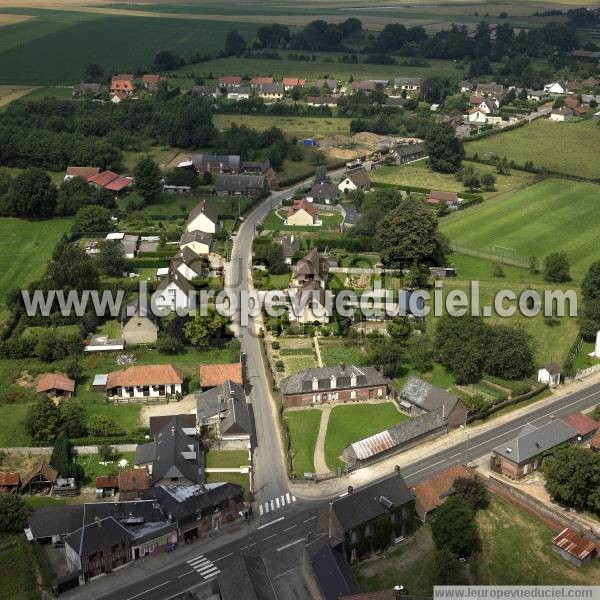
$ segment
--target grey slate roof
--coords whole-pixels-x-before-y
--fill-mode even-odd
[[[162,279],[157,287],[157,291],[165,289],[172,283],[176,284],[177,287],[184,292],[191,292],[195,289],[193,285],[189,282],[175,269],[170,266],[168,275]]]
[[[569,425],[562,419],[555,419],[537,428],[531,424],[528,424],[521,430],[516,438],[502,445],[495,447],[493,452],[517,464],[523,464],[529,461],[536,456],[561,444],[569,441],[577,437],[578,433],[574,428]]]
[[[92,523],[86,525],[75,531],[65,538],[65,543],[75,550],[79,556],[87,556],[98,551],[117,544],[130,542],[132,538],[132,533],[123,526],[114,517],[110,516]]]
[[[210,246],[212,242],[212,234],[197,230],[192,231],[183,233],[180,239],[180,245],[188,244],[192,242],[197,242],[201,243],[206,244]]]
[[[241,174],[218,174],[215,186],[216,192],[244,193],[250,191],[263,191],[265,184],[265,177],[261,175]]]
[[[388,381],[375,367],[358,367],[354,365],[338,365],[336,366],[309,369],[286,377],[281,383],[281,390],[283,395],[296,394],[313,391],[313,380],[316,378],[318,383],[318,391],[334,389],[355,388],[378,385],[388,385]],[[356,376],[356,386],[351,385],[352,374]],[[332,376],[335,377],[335,387],[331,388]]]
[[[426,152],[426,147],[424,142],[418,142],[411,144],[401,144],[396,146],[394,150],[397,156],[400,157],[411,156],[417,154]]]
[[[194,430],[190,431],[189,423],[186,419],[187,415],[175,415],[169,419],[155,436],[152,443],[138,446],[136,450],[136,464],[148,463],[151,457],[152,471],[151,481],[152,485],[164,478],[185,478],[196,483],[203,482],[204,453]]]
[[[217,579],[220,595],[220,600],[239,600],[242,589],[244,600],[276,600],[276,595],[263,559],[259,556],[246,556],[242,555],[231,559],[226,569],[219,574]]]
[[[359,217],[359,213],[353,208],[349,207],[345,207],[345,215],[344,222],[349,225],[355,225],[358,221]]]
[[[205,201],[201,201],[191,210],[188,216],[187,223],[188,224],[194,220],[198,216],[202,214],[206,215],[209,220],[216,224],[218,220],[218,211],[216,206],[209,204]]]
[[[419,77],[396,77],[395,80],[395,84],[396,86],[407,85],[420,86],[421,84],[422,79]]]
[[[340,197],[340,193],[337,187],[330,183],[319,183],[312,186],[310,191],[307,195],[316,199],[335,199]]]
[[[274,82],[270,84],[264,84],[260,85],[260,93],[265,94],[283,94],[284,90],[283,84],[280,82]]]
[[[158,319],[149,306],[140,306],[140,301],[139,297],[124,306],[121,315],[121,322],[123,326],[134,316],[139,316],[149,318],[153,323],[157,323]]]
[[[306,550],[318,585],[324,600],[337,600],[341,597],[352,597],[360,592],[360,588],[351,569],[342,553],[337,549],[331,547],[328,538],[319,538],[307,546]]]
[[[240,162],[240,155],[218,155],[194,154],[191,158],[192,163],[197,170],[208,170],[210,167],[231,170],[235,172],[239,172]]]
[[[283,248],[284,257],[288,258],[292,258],[300,248],[300,241],[297,235],[291,234],[286,234],[273,238],[273,242],[281,245]]]
[[[214,387],[204,392],[198,393],[196,397],[197,403],[197,420],[212,418],[218,414],[222,417],[221,428],[222,434],[230,433],[243,433],[252,434],[252,425],[245,392],[242,386],[228,379],[220,386]]]
[[[352,492],[341,498],[332,501],[332,509],[344,531],[347,532],[386,513],[389,509],[381,500],[385,497],[395,508],[409,503],[413,500],[411,493],[404,479],[399,474],[395,474],[390,477],[359,490]]]
[[[407,380],[400,393],[400,396],[414,405],[429,412],[440,410],[446,417],[460,400],[456,396],[448,392],[414,376],[410,376]]]

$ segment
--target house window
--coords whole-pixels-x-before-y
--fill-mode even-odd
[[[351,391],[350,395],[351,399],[356,399],[357,395],[357,394],[356,390],[351,390]]]
[[[381,388],[380,388],[377,390],[377,394],[380,398],[383,394],[383,389]]]
[[[149,386],[143,386],[142,389],[143,396],[145,396],[145,397],[150,395],[150,391]]]
[[[369,537],[373,535],[373,526],[374,525],[370,524],[365,527],[365,537]]]

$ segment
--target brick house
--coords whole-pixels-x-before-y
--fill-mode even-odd
[[[346,495],[329,502],[329,505],[319,511],[317,517],[317,529],[341,544],[344,554],[349,561],[366,557],[372,552],[389,546],[396,538],[405,536],[412,530],[414,521],[414,502],[410,491],[398,470],[395,474],[381,481],[356,491],[350,486]]]
[[[600,429],[600,424],[586,415],[578,411],[562,417],[560,418],[579,433],[577,439],[578,443],[588,446],[596,433]]]
[[[391,387],[389,380],[385,377],[374,367],[360,367],[342,364],[338,366],[309,369],[286,377],[281,383],[282,400],[284,408],[325,404],[335,402],[355,402],[373,399],[384,399],[389,397]]]
[[[126,95],[130,95],[134,93],[136,88],[135,87],[133,74],[126,73],[124,74],[118,74],[113,76],[111,80],[110,88],[110,92],[113,94],[122,93]]]
[[[513,479],[517,479],[536,470],[541,466],[543,454],[549,450],[561,444],[574,441],[578,435],[578,431],[561,419],[556,419],[538,427],[528,424],[521,430],[516,438],[492,450],[490,465],[492,470]]]

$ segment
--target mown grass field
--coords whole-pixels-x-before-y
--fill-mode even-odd
[[[244,125],[260,131],[273,127],[277,127],[283,130],[287,135],[299,138],[310,137],[319,138],[339,134],[350,134],[349,126],[351,119],[340,117],[296,117],[278,116],[246,115],[214,114],[213,119],[214,125],[220,129],[227,129],[231,124]]]
[[[13,83],[39,85],[50,85],[60,83],[76,83],[83,78],[86,64],[100,62],[107,73],[150,67],[157,51],[168,48],[187,58],[194,53],[206,54],[211,53],[215,54],[223,49],[225,37],[234,28],[247,38],[252,38],[258,26],[253,23],[190,21],[183,19],[109,16],[78,13],[79,18],[71,17],[72,13],[47,14],[54,11],[31,11],[39,18],[3,28],[9,39],[0,41],[0,83]],[[64,15],[69,17],[61,21],[58,17]]]
[[[600,563],[594,560],[579,570],[552,551],[551,541],[555,534],[550,529],[519,509],[500,498],[493,496],[489,508],[479,512],[477,518],[482,544],[481,552],[471,558],[464,566],[464,583],[486,585],[597,585],[600,580]],[[376,561],[366,561],[353,568],[363,592],[391,588],[400,580],[410,595],[431,597],[436,580],[435,564],[431,557],[435,550],[431,536],[431,526],[425,523],[416,531],[412,542]]]
[[[587,120],[576,122],[557,123],[546,119],[538,119],[529,124],[511,131],[504,132],[465,144],[466,155],[471,157],[478,153],[480,158],[492,153],[520,165],[530,160],[536,168],[545,168],[562,174],[600,180],[600,128],[597,121]]]
[[[76,462],[81,465],[84,470],[84,475],[83,486],[93,486],[97,477],[117,475],[120,471],[118,464],[120,460],[124,459],[128,461],[128,467],[133,468],[135,457],[135,452],[120,452],[115,455],[115,460],[106,465],[100,464],[100,456],[97,454],[85,454],[77,455]]]
[[[600,226],[600,186],[592,184],[555,179],[547,179],[507,197],[490,201],[446,217],[441,222],[441,230],[452,242],[483,250],[489,250],[494,246],[512,249],[520,259],[527,261],[528,256],[535,255],[541,262],[548,253],[560,250],[565,251],[569,257],[572,275],[578,279],[584,275],[590,263],[600,258],[600,246],[597,233]]]
[[[446,174],[430,171],[427,159],[403,165],[382,167],[372,172],[370,176],[372,181],[391,184],[419,187],[442,191],[459,192],[467,191],[462,183],[453,174]],[[486,199],[529,185],[536,179],[534,175],[513,169],[509,175],[497,175],[495,167],[466,161],[462,165],[466,167],[473,167],[476,172],[480,174],[493,173],[497,178],[495,190],[491,192],[476,190]]]
[[[5,317],[5,309],[4,302],[7,292],[15,288],[21,288],[40,277],[44,274],[50,257],[61,236],[68,231],[71,225],[71,221],[67,219],[58,219],[42,221],[30,221],[8,218],[0,218],[0,316]]]
[[[321,413],[321,409],[305,409],[307,410],[287,411],[285,414],[285,419],[287,424],[290,437],[290,450],[292,457],[293,468],[297,477],[301,477],[305,473],[315,473],[314,460],[314,454],[317,436],[318,436]]]
[[[340,457],[344,448],[351,443],[370,436],[389,428],[398,423],[409,418],[398,411],[393,401],[379,404],[352,404],[335,406],[331,411],[325,441],[325,460],[330,469],[345,465]]]

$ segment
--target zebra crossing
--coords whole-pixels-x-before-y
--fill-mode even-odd
[[[187,564],[200,574],[203,578],[207,580],[212,578],[219,574],[220,570],[209,560],[203,555],[200,555],[196,557],[187,561]]]
[[[285,494],[263,503],[258,506],[259,515],[262,516],[268,514],[286,506],[296,502],[296,497],[292,495],[291,496],[289,492]]]

